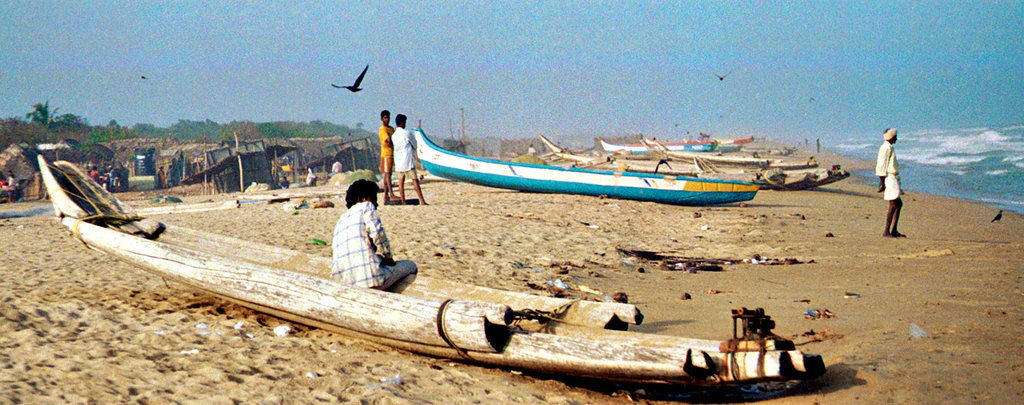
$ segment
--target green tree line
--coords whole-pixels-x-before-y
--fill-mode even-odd
[[[235,133],[241,139],[286,138],[309,138],[343,136],[358,138],[374,135],[358,126],[354,128],[323,121],[300,122],[284,121],[271,122],[233,121],[222,124],[208,119],[201,121],[181,120],[165,128],[145,123],[136,124],[129,127],[121,126],[113,119],[105,125],[89,125],[85,118],[69,113],[57,114],[59,108],[50,106],[48,102],[32,104],[32,109],[25,114],[0,120],[0,151],[12,144],[26,144],[31,145],[73,139],[81,144],[103,143],[121,139],[151,137],[171,137],[185,141],[217,142],[234,139]]]

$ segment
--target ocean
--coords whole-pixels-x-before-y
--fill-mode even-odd
[[[901,130],[895,148],[900,168],[901,184],[905,190],[957,197],[978,201],[991,206],[1024,214],[1024,124],[1002,127],[980,128]],[[851,157],[875,161],[882,138],[880,131],[872,136],[854,139],[830,147],[836,152]],[[868,177],[872,184],[878,182],[872,171],[854,172],[854,175]]]

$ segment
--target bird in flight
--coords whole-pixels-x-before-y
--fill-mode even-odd
[[[720,81],[724,81],[724,80],[727,76],[731,74],[731,72],[727,73],[724,75],[720,75],[716,73],[713,72],[713,73]]]
[[[661,165],[663,164],[669,168],[670,169],[672,169],[670,165],[669,164],[667,159],[661,159],[657,164],[655,169],[654,172],[656,175]]]
[[[332,83],[331,85],[332,87],[341,89],[342,88],[346,89],[352,92],[357,92],[363,89],[359,87],[368,69],[368,64],[366,66],[360,75],[356,78],[354,83],[349,86],[340,86]]]
[[[991,222],[995,222],[1001,220],[1002,216],[1003,210],[999,210],[999,211],[995,217],[991,220]]]
[[[141,79],[143,80],[147,80],[148,79],[147,77],[143,75],[142,77],[141,75]]]

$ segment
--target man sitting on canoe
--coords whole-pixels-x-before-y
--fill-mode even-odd
[[[333,254],[331,278],[345,283],[382,290],[387,289],[406,276],[417,273],[417,268],[414,262],[406,260],[395,262],[392,257],[390,245],[376,209],[379,189],[375,183],[367,180],[357,180],[348,189],[346,195],[346,203],[348,210],[339,218],[334,229],[332,246]]]

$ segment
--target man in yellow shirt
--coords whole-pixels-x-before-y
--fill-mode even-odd
[[[382,124],[379,130],[379,137],[381,145],[381,158],[380,169],[383,179],[383,187],[385,194],[385,202],[392,200],[391,174],[394,166],[394,150],[391,137],[395,129],[389,125],[390,121],[390,112],[384,109],[380,114]]]

